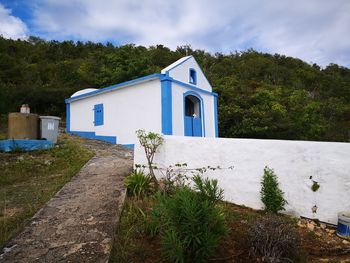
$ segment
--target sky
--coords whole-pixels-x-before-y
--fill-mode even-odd
[[[162,44],[172,49],[184,45],[190,45],[195,49],[204,49],[211,53],[221,52],[227,54],[252,48],[260,52],[276,53],[299,58],[309,63],[316,63],[323,67],[331,63],[336,63],[343,66],[350,67],[350,0],[210,0],[72,0],[0,0],[0,35],[6,38],[17,39],[25,39],[32,35],[49,40],[73,40],[101,42],[111,42],[116,45],[133,43],[146,46]]]

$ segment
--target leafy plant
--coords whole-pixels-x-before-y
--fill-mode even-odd
[[[203,179],[200,175],[195,175],[193,178],[194,185],[194,189],[198,191],[201,194],[202,198],[207,200],[211,203],[217,203],[217,202],[222,200],[223,198],[223,191],[222,189],[218,187],[218,182],[216,179],[212,180],[210,180],[207,178]]]
[[[174,165],[175,166],[171,165],[165,169],[157,168],[157,170],[162,174],[162,178],[160,180],[160,190],[165,194],[173,194],[176,188],[181,187],[187,185],[189,177],[188,178],[187,172],[191,170],[187,168],[187,164],[185,163],[179,164],[181,163],[178,163]]]
[[[313,181],[313,185],[311,187],[312,191],[315,192],[320,188],[320,184],[317,183],[319,182]]]
[[[264,169],[264,174],[261,183],[262,188],[261,189],[261,199],[265,206],[265,210],[275,213],[279,212],[280,210],[284,210],[284,206],[288,203],[287,202],[284,198],[284,194],[283,192],[279,187],[278,179],[273,169],[271,169],[266,166]]]
[[[154,169],[153,162],[154,156],[158,148],[162,145],[164,140],[162,136],[156,133],[152,132],[145,132],[145,130],[141,129],[136,131],[137,136],[139,140],[140,144],[144,149],[148,165],[149,172],[152,179],[155,184],[158,185],[158,181],[154,173]]]
[[[125,184],[127,188],[128,193],[139,198],[142,196],[146,195],[147,193],[151,192],[152,186],[152,180],[150,176],[144,174],[143,171],[139,170],[135,170],[135,171],[125,178]]]
[[[165,168],[156,168],[162,175],[160,182],[160,187],[163,192],[167,194],[171,194],[177,187],[181,187],[187,185],[190,177],[192,179],[197,186],[195,184],[196,190],[201,191],[206,195],[212,194],[219,189],[217,185],[217,180],[211,180],[205,179],[202,182],[202,175],[208,171],[213,171],[226,169],[231,170],[235,167],[231,166],[227,167],[222,167],[218,166],[214,167],[209,166],[196,168],[192,168],[188,167],[187,163],[178,163]],[[219,196],[223,194],[219,192]],[[217,197],[211,196],[215,199]],[[210,188],[204,188],[208,186]],[[204,193],[205,190],[208,193]],[[219,198],[220,200],[223,198]]]
[[[176,189],[173,195],[164,195],[158,194],[159,204],[155,207],[154,212],[160,224],[159,228],[163,254],[170,262],[203,262],[212,255],[220,239],[228,232],[223,211],[213,201],[211,195],[206,195],[207,191],[202,192],[193,190],[187,186],[183,186]],[[214,191],[213,196],[220,197],[221,189],[214,190],[212,186],[216,185],[211,182],[210,184],[211,191]],[[203,189],[207,188],[203,185]]]
[[[248,235],[249,240],[252,252],[256,255],[263,256],[267,262],[293,262],[299,256],[300,238],[296,228],[281,217],[273,214],[269,214],[253,223],[249,230]]]

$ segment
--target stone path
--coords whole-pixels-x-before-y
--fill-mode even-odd
[[[96,152],[96,156],[91,159],[70,182],[65,185],[32,219],[25,229],[10,241],[1,253],[0,262],[107,262],[113,242],[114,231],[124,200],[126,191],[123,182],[124,178],[132,169],[132,151],[119,146],[92,140],[83,140],[83,144]]]

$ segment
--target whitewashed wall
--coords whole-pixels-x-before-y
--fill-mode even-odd
[[[325,222],[336,224],[338,211],[350,210],[350,143],[268,140],[243,139],[205,138],[165,136],[165,142],[155,157],[157,165],[166,167],[178,163],[187,163],[189,168],[195,168],[207,166],[215,166],[228,167],[234,164],[234,170],[225,169],[208,172],[207,176],[218,179],[220,186],[225,190],[225,200],[257,209],[263,208],[260,198],[260,182],[263,174],[263,170],[266,165],[274,169],[279,179],[281,189],[285,192],[285,196],[288,201],[285,212],[292,215],[318,219]],[[136,144],[134,160],[135,164],[145,164],[144,151]],[[320,184],[320,189],[314,193],[311,189],[314,180]],[[317,213],[313,213],[311,208],[317,205]]]
[[[161,131],[161,91],[159,78],[145,82],[136,85],[125,87],[108,92],[71,102],[70,109],[70,130],[75,131],[96,132],[96,135],[103,136],[117,136],[117,143],[122,144],[133,144],[137,140],[135,131],[141,128],[160,133]],[[94,113],[93,109],[95,104],[100,104],[102,102],[104,106],[104,125],[98,126],[94,126]]]

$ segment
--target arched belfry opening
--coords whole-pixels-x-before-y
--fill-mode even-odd
[[[201,137],[202,135],[202,105],[201,100],[196,96],[191,94],[184,97],[184,120],[185,136],[194,136]]]

